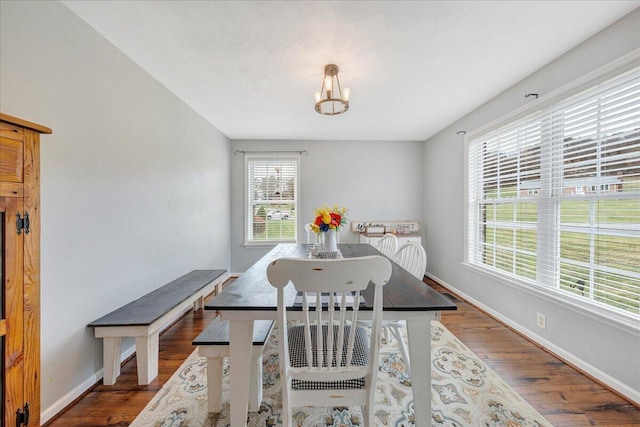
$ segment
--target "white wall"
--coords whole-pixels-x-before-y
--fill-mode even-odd
[[[42,211],[42,407],[45,420],[100,378],[102,366],[102,343],[86,325],[94,319],[196,268],[229,268],[230,189],[230,141],[59,2],[0,2],[0,111],[53,128],[53,135],[43,135],[41,155]]]
[[[349,207],[348,217],[353,220],[420,219],[423,215],[423,142],[321,141],[259,141],[233,140],[232,144],[233,150],[307,150],[309,155],[302,155],[300,166],[299,205],[298,209],[299,217],[298,232],[302,242],[306,238],[302,228],[304,223],[312,221],[314,207],[337,204]],[[242,272],[274,246],[244,247],[244,155],[232,156],[231,168],[232,172],[232,224],[231,243],[233,272]],[[358,242],[358,233],[352,233],[349,225],[341,231],[340,242]]]
[[[477,302],[486,309],[593,375],[640,403],[640,336],[627,328],[618,328],[600,318],[591,317],[583,311],[570,309],[565,305],[530,293],[462,266],[465,248],[464,235],[464,213],[465,209],[464,190],[464,137],[455,133],[459,130],[470,131],[502,116],[529,102],[529,98],[523,98],[526,93],[545,94],[640,47],[640,8],[630,14],[511,88],[459,120],[427,141],[425,149],[425,223],[426,248],[429,255],[428,273],[443,281]],[[547,331],[536,327],[536,312],[547,314]]]

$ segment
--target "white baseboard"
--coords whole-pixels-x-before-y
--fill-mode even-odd
[[[89,377],[84,381],[59,399],[48,408],[41,410],[41,424],[45,423],[54,417],[63,410],[76,399],[92,387],[104,377],[103,369],[101,369]],[[168,327],[185,314],[194,308],[188,307],[165,322],[160,329],[161,333]],[[123,352],[121,356],[121,363],[127,359],[135,353],[135,344],[133,344]],[[223,283],[234,275],[227,273],[215,280],[218,283]]]
[[[103,369],[101,369],[93,375],[89,377],[84,381],[69,392],[56,401],[55,403],[41,411],[41,425],[47,422],[59,413],[103,378]],[[135,353],[135,344],[133,344],[123,352],[121,359],[121,363],[130,357]]]
[[[562,348],[535,333],[501,314],[472,297],[466,294],[450,284],[432,274],[427,273],[426,276],[436,281],[444,287],[459,295],[468,302],[479,308],[550,352],[572,365],[576,368],[591,376],[634,403],[640,406],[640,392],[614,378]]]

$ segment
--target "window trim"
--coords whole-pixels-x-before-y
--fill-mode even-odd
[[[243,247],[272,247],[280,243],[289,243],[298,242],[299,237],[298,226],[299,226],[297,217],[296,215],[296,224],[294,228],[294,241],[285,240],[279,241],[274,240],[254,241],[250,241],[248,231],[249,227],[247,214],[249,207],[249,195],[248,166],[250,160],[294,160],[296,164],[296,168],[295,177],[296,181],[295,190],[295,200],[294,207],[297,216],[299,210],[300,167],[301,163],[301,158],[300,154],[279,154],[276,152],[266,152],[258,154],[245,154],[243,173],[244,174],[243,181],[243,237]]]
[[[470,262],[470,234],[475,232],[471,227],[470,223],[469,192],[469,167],[470,143],[475,139],[494,130],[544,109],[562,100],[632,69],[640,66],[640,47],[627,54],[554,90],[549,93],[465,134],[464,141],[464,222],[463,265],[470,269],[526,292],[550,301],[616,327],[640,337],[640,323],[635,315],[612,307],[603,306],[587,299],[581,298],[559,288],[546,286],[542,284],[512,275],[500,273]]]

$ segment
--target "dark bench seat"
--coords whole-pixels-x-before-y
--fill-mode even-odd
[[[193,304],[194,310],[203,309],[205,297],[214,291],[228,278],[227,270],[195,270],[131,302],[92,322],[88,326],[94,328],[95,336],[103,339],[104,376],[102,382],[106,385],[113,385],[120,373],[121,343],[122,337],[135,337],[138,380],[138,384],[143,385],[149,384],[158,374],[159,332]]]
[[[229,356],[229,326],[228,321],[223,321],[218,317],[213,320],[198,337],[191,344],[199,346],[199,355],[207,358],[207,378],[208,412],[221,412],[222,390],[223,358]],[[262,379],[262,353],[275,322],[270,320],[258,320],[254,322],[251,373],[251,390],[248,411],[253,412],[258,412],[262,398],[261,394],[262,388],[260,383]]]

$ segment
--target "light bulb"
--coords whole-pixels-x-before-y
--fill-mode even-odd
[[[343,97],[344,101],[349,101],[350,95],[350,90],[349,88],[345,88],[343,93]]]
[[[329,76],[328,75],[325,79],[325,87],[327,91],[331,91],[332,89],[332,78]]]
[[[321,94],[318,90],[315,94],[315,98],[316,102],[319,102],[321,99]]]

